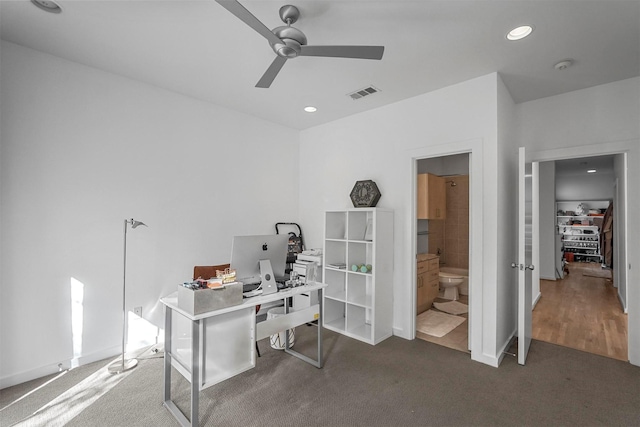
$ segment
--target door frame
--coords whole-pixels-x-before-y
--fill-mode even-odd
[[[483,174],[484,170],[483,157],[483,139],[476,139],[432,145],[407,151],[408,171],[410,175],[406,180],[411,183],[409,188],[410,194],[409,198],[410,202],[408,217],[408,228],[409,236],[407,250],[408,255],[406,268],[410,275],[410,303],[411,309],[408,313],[409,339],[416,339],[417,269],[415,256],[417,252],[417,162],[422,159],[442,157],[460,154],[469,154],[469,315],[468,319],[469,337],[469,348],[472,359],[487,364],[494,365],[495,361],[484,356],[482,350],[483,327],[482,320],[483,311],[482,298],[478,297],[483,295],[482,291],[483,263],[484,262],[482,245],[483,219]]]
[[[569,159],[583,158],[606,155],[624,155],[624,170],[622,174],[622,183],[625,195],[623,206],[619,206],[624,213],[625,233],[619,233],[619,229],[614,228],[615,237],[624,248],[624,260],[619,263],[623,266],[629,265],[633,257],[629,252],[629,247],[627,235],[629,234],[629,184],[630,167],[629,156],[633,153],[638,140],[633,140],[571,147],[536,151],[527,150],[527,162],[542,162]],[[640,322],[632,321],[638,314],[631,315],[631,311],[629,293],[631,284],[629,278],[629,269],[624,268],[626,305],[629,314],[628,323],[628,360],[635,365],[640,365],[640,354],[635,354],[632,340],[638,334],[637,330],[640,326]],[[632,291],[632,295],[640,291],[640,287],[636,286]],[[621,204],[618,199],[617,204]]]

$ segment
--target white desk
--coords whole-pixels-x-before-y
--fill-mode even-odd
[[[242,304],[196,315],[191,315],[178,307],[177,292],[161,299],[165,307],[164,396],[164,405],[183,426],[198,426],[199,392],[204,389],[254,367],[256,359],[255,349],[257,341],[284,330],[286,331],[285,352],[322,369],[322,343],[321,339],[322,319],[322,291],[328,285],[321,283],[314,283],[278,292],[273,294],[244,299]],[[289,348],[289,329],[306,323],[310,323],[317,319],[317,360],[312,359]],[[191,384],[191,421],[187,418],[171,399],[171,375],[172,367],[182,374]],[[256,324],[256,306],[283,299],[285,303],[285,314]],[[314,291],[319,292],[317,304],[299,311],[289,312],[289,298],[302,293],[308,293]],[[175,311],[180,316],[172,316]]]

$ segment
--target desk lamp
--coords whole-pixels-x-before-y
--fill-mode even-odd
[[[125,360],[125,348],[126,326],[126,317],[127,313],[126,308],[126,262],[127,258],[126,254],[127,250],[127,244],[126,242],[128,225],[131,224],[131,228],[134,229],[141,225],[146,227],[146,224],[140,221],[134,220],[133,218],[128,220],[124,219],[124,239],[123,286],[122,302],[123,312],[122,335],[122,352],[121,359],[113,362],[108,366],[108,371],[113,374],[121,373],[135,367],[138,363],[137,359],[131,359]]]

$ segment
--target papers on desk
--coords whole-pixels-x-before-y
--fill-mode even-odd
[[[257,296],[262,294],[263,293],[262,289],[256,289],[251,291],[245,292],[243,294],[243,298],[248,298]]]

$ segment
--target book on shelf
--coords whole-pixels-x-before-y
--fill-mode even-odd
[[[327,266],[331,268],[342,269],[346,269],[346,264],[344,263],[328,263]]]

